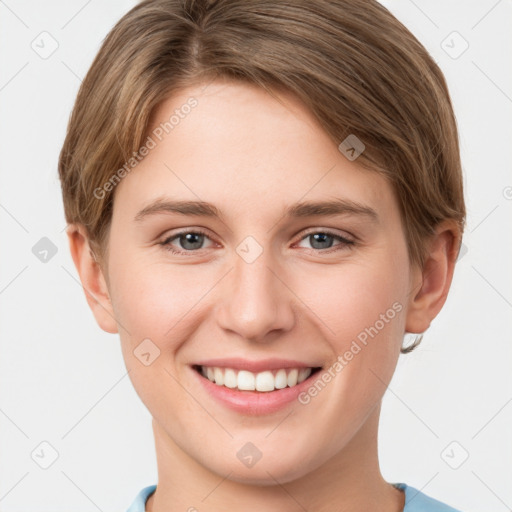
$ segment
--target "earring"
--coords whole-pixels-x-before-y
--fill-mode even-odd
[[[412,343],[405,345],[407,344],[403,343],[401,348],[400,351],[402,354],[406,354],[412,352],[421,342],[423,338],[424,333],[418,334],[405,332],[404,336],[404,340],[408,337],[414,337],[414,341]]]

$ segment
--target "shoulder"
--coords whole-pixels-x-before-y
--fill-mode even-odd
[[[394,483],[393,485],[399,489],[404,491],[405,495],[405,507],[403,512],[462,512],[427,495],[415,488],[404,483]]]
[[[146,502],[149,497],[156,489],[156,485],[152,485],[142,489],[137,495],[135,499],[131,505],[126,512],[145,512],[145,506]]]

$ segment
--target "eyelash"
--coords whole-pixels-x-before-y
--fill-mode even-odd
[[[310,249],[310,251],[317,252],[323,254],[327,254],[332,252],[336,252],[345,248],[350,248],[355,245],[356,242],[348,239],[340,235],[329,230],[317,230],[315,231],[311,231],[305,234],[299,241],[300,242],[307,238],[309,236],[320,233],[331,236],[338,240],[341,243],[333,247],[325,249]],[[172,253],[172,254],[181,255],[196,253],[201,249],[197,250],[179,251],[173,248],[169,243],[183,235],[190,234],[196,234],[203,235],[208,238],[210,238],[206,232],[200,229],[195,229],[193,230],[187,230],[176,233],[159,243],[166,250]]]

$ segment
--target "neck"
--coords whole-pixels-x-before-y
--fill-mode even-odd
[[[233,481],[222,475],[215,474],[199,464],[180,449],[157,423],[153,421],[158,468],[158,480],[157,491],[147,500],[146,512],[171,512],[187,510],[218,512],[228,510],[243,510],[247,512],[296,512],[305,510],[318,512],[331,511],[335,502],[337,510],[379,510],[383,512],[403,512],[405,495],[382,478],[378,462],[377,434],[380,411],[380,403],[369,416],[364,424],[345,447],[322,465],[298,479],[282,484],[275,480],[273,484],[257,486]]]

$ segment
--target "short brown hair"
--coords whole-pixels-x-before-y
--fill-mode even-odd
[[[108,35],[81,85],[69,123],[58,164],[67,223],[80,223],[86,228],[92,246],[102,259],[107,243],[115,190],[108,190],[100,200],[94,194],[143,144],[152,113],[161,102],[182,88],[208,82],[218,77],[255,84],[269,91],[285,90],[293,94],[307,106],[337,146],[353,134],[366,146],[356,163],[380,173],[389,179],[398,200],[411,263],[423,265],[427,240],[441,220],[454,219],[459,233],[459,248],[465,223],[465,207],[457,127],[447,86],[441,70],[413,34],[376,0],[145,0],[121,18]]]

